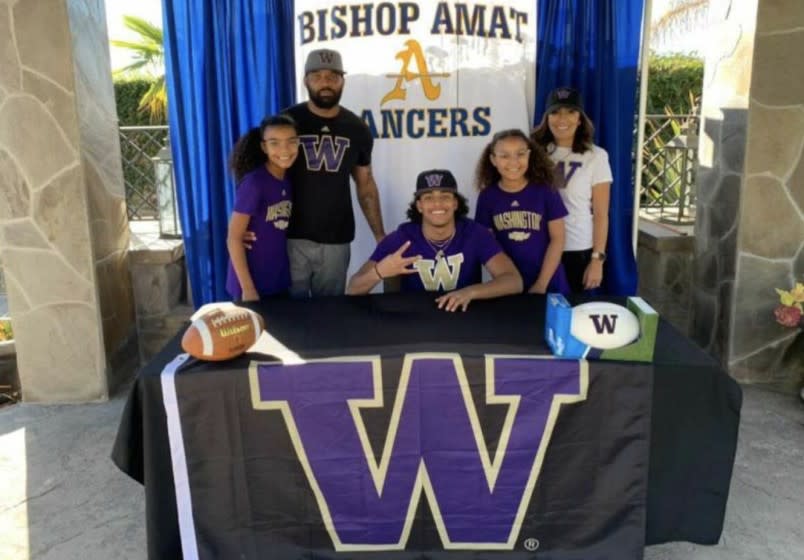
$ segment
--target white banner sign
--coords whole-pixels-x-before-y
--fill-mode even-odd
[[[532,0],[505,0],[498,3],[450,2],[364,2],[352,4],[334,4],[329,0],[295,0],[295,61],[298,78],[298,100],[309,98],[303,83],[303,67],[308,52],[322,47],[340,51],[347,75],[341,104],[364,119],[375,138],[372,167],[380,192],[383,217],[387,233],[406,220],[405,213],[414,193],[416,175],[422,170],[446,167],[456,176],[460,192],[469,199],[471,217],[476,197],[472,179],[480,152],[495,132],[508,128],[530,129],[535,95],[536,3]],[[351,274],[367,259],[376,244],[355,200],[357,232],[352,248]]]

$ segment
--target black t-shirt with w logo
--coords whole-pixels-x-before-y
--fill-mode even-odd
[[[293,210],[288,231],[288,238],[306,239],[317,242],[337,244],[352,242],[355,234],[355,224],[350,192],[350,174],[355,166],[370,165],[373,139],[367,125],[354,113],[342,107],[335,118],[323,118],[312,113],[305,102],[288,108],[285,112],[295,120],[298,126],[300,141],[299,155],[289,174],[292,187]]]

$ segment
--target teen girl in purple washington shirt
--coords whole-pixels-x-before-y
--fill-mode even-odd
[[[480,192],[477,203],[475,220],[493,231],[497,240],[515,264],[523,279],[524,289],[532,293],[560,292],[567,295],[569,287],[561,259],[565,241],[564,218],[568,213],[559,193],[553,186],[553,165],[546,154],[522,131],[514,129],[497,132],[481,154],[476,171],[476,185]]]
[[[227,244],[230,256],[226,287],[233,300],[254,301],[266,296],[286,293],[291,285],[286,240],[286,233],[291,213],[291,185],[284,175],[298,155],[299,139],[294,121],[288,115],[266,117],[261,123],[238,140],[230,157],[230,166],[238,183],[234,206],[228,229]],[[244,233],[248,230],[255,234],[249,251],[243,244]]]

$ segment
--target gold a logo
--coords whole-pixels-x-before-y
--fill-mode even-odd
[[[387,74],[386,77],[396,78],[396,83],[393,89],[382,98],[381,105],[392,100],[406,100],[406,90],[402,84],[415,80],[420,80],[425,96],[432,101],[439,98],[441,91],[441,86],[432,82],[431,77],[448,77],[450,73],[430,73],[419,41],[411,40],[405,42],[406,49],[397,53],[395,58],[401,61],[402,67],[399,74]],[[410,66],[413,62],[418,72],[411,72]]]

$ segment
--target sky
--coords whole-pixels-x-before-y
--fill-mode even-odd
[[[124,15],[135,15],[152,23],[162,28],[162,0],[105,0],[108,33],[109,39],[130,40],[136,39],[137,35],[129,31],[124,27],[122,19]],[[112,69],[117,69],[129,63],[129,58],[125,50],[110,46]]]
[[[680,28],[674,33],[665,37],[652,37],[651,42],[651,48],[660,54],[675,53],[688,53],[696,52],[703,57],[707,33],[704,32],[705,18],[698,18],[689,29]],[[651,21],[655,22],[676,4],[680,3],[679,0],[652,0]]]

